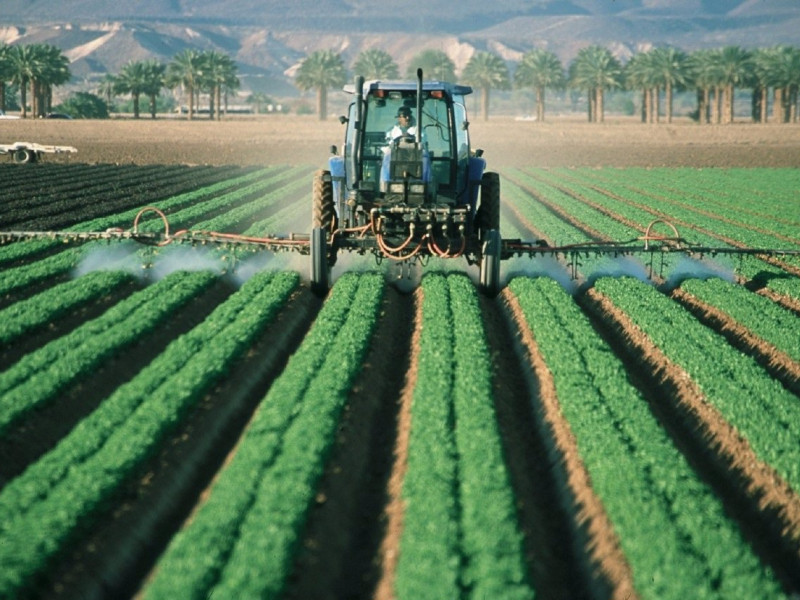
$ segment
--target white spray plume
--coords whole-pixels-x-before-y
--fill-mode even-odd
[[[91,272],[109,270],[124,271],[140,278],[145,278],[145,273],[141,258],[136,252],[142,248],[139,244],[134,242],[122,242],[106,245],[95,244],[87,249],[73,273],[73,277],[77,278]]]
[[[275,264],[274,255],[269,252],[257,252],[237,262],[230,276],[237,286],[241,286],[254,275],[259,272],[275,268]]]
[[[539,277],[549,277],[559,283],[566,292],[574,294],[578,288],[578,284],[572,277],[567,266],[551,255],[545,256],[536,256],[532,258],[516,257],[508,260],[501,271],[501,281],[504,285],[516,276]]]
[[[629,256],[619,256],[602,260],[592,272],[587,279],[590,284],[602,277],[633,277],[645,283],[655,285],[649,278],[647,269],[643,263],[635,257]]]
[[[163,248],[154,258],[150,270],[150,276],[156,281],[160,280],[174,272],[183,270],[188,271],[209,271],[221,273],[225,264],[218,255],[209,248],[201,247],[171,246]]]
[[[735,282],[735,274],[734,270],[730,265],[708,259],[699,259],[687,256],[682,256],[671,270],[664,285],[669,291],[679,286],[684,280],[693,278],[700,279],[719,278],[729,282]]]

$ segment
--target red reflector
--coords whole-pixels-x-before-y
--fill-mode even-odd
[[[430,96],[433,98],[442,99],[443,97],[443,91],[441,90],[435,90],[430,92]]]
[[[379,98],[384,98],[386,95],[386,91],[384,90],[375,90],[374,93],[375,96]]]

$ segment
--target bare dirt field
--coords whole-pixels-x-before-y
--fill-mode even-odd
[[[800,167],[800,125],[736,123],[732,125],[703,126],[684,120],[670,124],[646,125],[627,119],[610,117],[603,124],[590,124],[576,118],[554,118],[546,122],[518,121],[508,117],[495,117],[488,121],[476,120],[471,126],[473,148],[483,148],[491,169],[509,166],[589,166]],[[236,117],[220,121],[157,119],[116,119],[100,121],[78,120],[40,120],[0,121],[0,143],[23,141],[77,147],[79,152],[73,155],[47,156],[45,160],[96,163],[251,165],[272,164],[304,164],[324,166],[332,144],[341,145],[344,129],[335,117],[320,122],[316,117],[275,115],[257,118]]]

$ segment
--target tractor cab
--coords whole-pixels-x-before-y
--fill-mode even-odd
[[[360,78],[352,85],[345,86],[344,91],[356,96],[342,122],[346,125],[345,140],[341,155],[337,153],[328,160],[333,179],[336,210],[339,221],[356,225],[358,211],[369,211],[372,207],[392,205],[415,206],[446,205],[466,208],[471,217],[474,213],[478,189],[485,166],[484,159],[471,155],[465,97],[473,91],[470,87],[446,82],[434,81],[364,81]]]

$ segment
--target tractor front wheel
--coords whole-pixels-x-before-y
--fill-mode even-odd
[[[480,265],[480,289],[486,295],[492,297],[496,296],[500,290],[501,237],[498,229],[489,229],[485,234],[482,246],[482,253]]]

